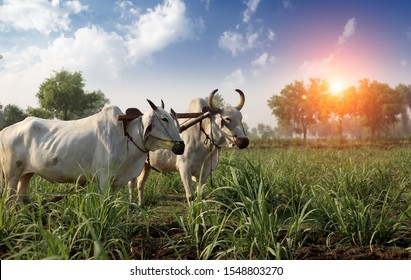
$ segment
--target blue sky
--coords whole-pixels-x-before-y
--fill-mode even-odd
[[[267,100],[273,95],[279,93],[284,86],[296,80],[305,80],[315,77],[326,78],[332,85],[339,83],[342,88],[358,84],[358,80],[365,78],[387,83],[394,87],[400,83],[411,84],[411,1],[389,0],[385,1],[255,0],[189,0],[141,0],[129,1],[87,0],[1,0],[0,8],[0,104],[17,104],[23,108],[38,106],[35,96],[41,83],[57,70],[82,71],[87,90],[101,89],[111,102],[124,110],[128,107],[137,107],[143,111],[149,110],[146,97],[158,103],[160,99],[177,111],[185,111],[191,98],[206,95],[217,87],[226,101],[235,105],[239,99],[233,89],[240,88],[246,93],[246,103],[243,112],[245,121],[252,127],[260,123],[275,125],[275,120],[267,105]]]

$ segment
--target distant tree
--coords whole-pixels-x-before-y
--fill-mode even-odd
[[[217,92],[214,96],[213,99],[213,104],[217,107],[221,107],[225,105],[224,99],[221,94]],[[208,97],[209,96],[205,97],[205,98],[208,103]]]
[[[100,90],[90,93],[86,93],[84,89],[85,84],[82,76],[80,72],[71,73],[65,70],[62,70],[56,73],[41,84],[38,93],[36,94],[41,108],[50,112],[54,117],[65,120],[80,118],[100,110],[109,101]]]
[[[259,135],[261,139],[270,139],[274,138],[275,134],[275,133],[274,129],[270,126],[262,123],[259,123],[257,126],[257,130]]]
[[[53,118],[53,114],[49,111],[41,108],[34,108],[29,106],[26,110],[26,115],[31,116],[32,116],[45,119],[49,119]]]
[[[402,84],[400,84],[394,89],[399,92],[404,96],[407,106],[411,109],[411,85],[407,85],[409,86]]]
[[[251,138],[258,138],[258,131],[256,127],[253,127],[250,132],[248,136]]]
[[[304,140],[306,139],[308,128],[319,120],[321,113],[320,102],[322,97],[328,90],[328,84],[326,81],[318,79],[310,79],[310,84],[307,88],[302,81],[296,81],[293,83],[286,85],[284,89],[281,90],[280,95],[273,95],[268,101],[268,105],[272,111],[272,114],[277,117],[280,126],[288,127],[292,125],[295,132],[303,135]]]
[[[250,135],[250,131],[249,126],[247,123],[243,121],[242,123],[245,134],[248,136]]]
[[[5,108],[1,110],[0,119],[1,117],[0,124],[0,130],[4,128],[20,121],[26,118],[26,116],[23,110],[19,107],[16,105],[10,104],[3,107]]]
[[[407,107],[411,109],[411,85],[407,86],[403,84],[399,84],[395,89],[399,94],[403,96],[406,106],[404,106],[403,111],[401,114],[402,124],[402,136],[407,136],[409,133],[409,119],[408,114]]]
[[[390,125],[398,121],[398,117],[404,110],[405,103],[404,100],[405,97],[398,91],[391,88],[388,84],[380,83],[376,81],[371,82],[367,79],[362,79],[358,88],[359,106],[359,112],[364,121],[364,125],[370,128],[371,134],[372,137],[379,136],[382,131]]]
[[[353,86],[351,86],[338,95],[330,95],[330,104],[329,106],[333,115],[337,118],[337,130],[340,140],[343,140],[343,122],[346,116],[350,116],[353,117],[357,115],[358,109],[358,96],[356,88]]]

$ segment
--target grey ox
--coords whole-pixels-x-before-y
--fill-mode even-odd
[[[144,187],[150,171],[152,167],[156,170],[163,173],[179,172],[185,189],[187,202],[189,205],[195,196],[192,186],[192,181],[199,182],[200,178],[203,182],[217,166],[219,158],[219,148],[236,146],[241,149],[247,148],[249,140],[246,136],[242,124],[242,115],[240,111],[245,103],[245,97],[243,91],[236,89],[240,96],[240,101],[236,107],[227,105],[222,108],[217,108],[213,103],[213,98],[217,90],[215,90],[209,95],[208,102],[204,99],[200,98],[193,99],[189,105],[188,112],[202,112],[206,108],[211,112],[211,116],[185,130],[180,134],[186,145],[185,153],[181,155],[175,155],[169,151],[165,150],[160,150],[149,153],[149,157],[137,181],[139,197],[139,205],[143,207],[144,197]],[[130,195],[136,187],[136,180],[129,181]]]
[[[147,100],[153,110],[143,114],[136,108],[128,109],[125,115],[117,106],[106,106],[98,113],[86,118],[71,121],[47,120],[31,117],[4,129],[0,133],[0,186],[6,185],[8,192],[8,202],[13,203],[17,200],[24,199],[31,177],[36,174],[52,182],[85,184],[88,178],[95,178],[103,192],[108,185],[114,188],[124,185],[133,178],[137,177],[143,168],[148,152],[160,149],[168,149],[177,154],[182,154],[184,150],[184,143],[181,138],[172,116],[162,108],[156,106],[151,101]]]

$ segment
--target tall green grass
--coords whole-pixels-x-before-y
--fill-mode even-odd
[[[6,210],[4,194],[0,201],[0,259],[120,259],[161,257],[179,259],[293,259],[297,258],[302,247],[310,245],[313,241],[326,246],[331,250],[340,247],[368,247],[370,251],[380,247],[399,247],[411,251],[411,151],[405,148],[382,149],[378,147],[328,148],[301,147],[291,148],[252,149],[248,151],[225,151],[211,182],[196,185],[197,193],[201,193],[189,207],[185,203],[183,187],[177,174],[166,176],[153,172],[146,187],[147,208],[142,209],[128,202],[127,190],[100,192],[96,184],[90,182],[84,190],[71,185],[54,185],[36,177],[31,188],[31,204],[17,206]],[[50,193],[65,196],[61,201],[44,204],[44,200],[50,200]],[[179,201],[171,201],[170,197],[181,196]]]
[[[376,246],[395,246],[400,243],[410,250],[410,232],[409,198],[411,186],[411,173],[408,165],[410,153],[405,150],[394,152],[381,151],[372,149],[339,151],[333,150],[280,149],[276,150],[265,150],[260,153],[253,152],[242,158],[228,154],[220,168],[217,183],[218,187],[211,190],[207,198],[197,201],[190,209],[186,220],[195,223],[190,227],[184,229],[191,245],[196,248],[196,258],[269,259],[294,259],[301,247],[307,245],[314,238],[323,238],[330,249],[336,246],[369,246],[371,251]]]

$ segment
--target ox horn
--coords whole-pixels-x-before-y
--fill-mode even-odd
[[[213,104],[213,98],[215,94],[218,90],[219,89],[216,89],[212,91],[209,96],[208,100],[208,104],[210,108],[211,112],[213,112],[215,114],[217,113],[221,113],[222,111],[222,109],[217,107]]]
[[[239,111],[241,110],[244,105],[245,101],[245,96],[243,92],[239,89],[234,90],[239,93],[240,97],[240,100],[238,104],[235,108]]]
[[[164,110],[165,109],[165,105],[163,100],[161,98],[161,106]]]
[[[151,100],[147,99],[147,101],[153,110],[157,110],[157,107]]]

